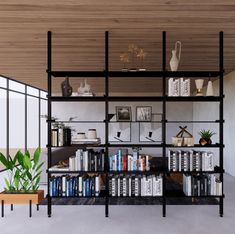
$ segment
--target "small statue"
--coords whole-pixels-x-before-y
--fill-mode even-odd
[[[147,54],[144,50],[145,49],[141,48],[138,50],[137,57],[138,58],[140,59],[140,66],[139,71],[146,71],[146,69],[144,67],[144,60]]]
[[[65,79],[61,84],[61,86],[62,96],[67,97],[71,96],[72,94],[73,89],[72,88],[69,82],[69,77],[65,77]]]
[[[128,53],[124,53],[120,55],[120,61],[123,62],[123,66],[122,71],[128,71],[128,67],[127,69],[126,65],[129,61],[129,54]]]
[[[78,89],[78,94],[80,95],[85,95],[83,94],[88,95],[94,96],[93,95],[91,91],[91,86],[88,84],[86,78],[85,81],[82,81],[79,88]]]

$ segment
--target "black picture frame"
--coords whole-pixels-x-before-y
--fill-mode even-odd
[[[130,122],[132,121],[132,117],[131,106],[116,106],[116,121],[119,122]]]
[[[139,122],[151,122],[152,120],[152,106],[137,106],[136,109],[136,121]],[[142,108],[142,112],[141,110]]]

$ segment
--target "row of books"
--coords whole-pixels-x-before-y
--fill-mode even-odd
[[[152,196],[162,196],[163,192],[163,181],[161,176],[152,175],[148,176],[140,176],[142,175],[136,176],[129,175],[121,176],[114,176],[114,175],[109,177],[109,195],[112,196],[125,197]]]
[[[183,190],[186,196],[208,196],[212,195],[217,196],[221,196],[222,194],[222,182],[219,180],[218,175],[214,174],[194,175],[190,175],[184,174],[183,177]]]
[[[189,151],[185,151],[179,150],[178,151],[168,150],[168,170],[171,171],[213,171],[214,169],[214,153],[212,152],[198,151],[193,150]]]
[[[51,197],[78,197],[95,196],[99,196],[101,188],[100,184],[101,182],[100,176],[80,176],[82,175],[76,176],[63,175],[61,176],[54,176],[50,178],[50,190],[49,192]]]
[[[168,96],[190,96],[190,79],[186,79],[182,78],[176,79],[170,78],[168,81]]]
[[[109,156],[109,170],[112,171],[148,171],[150,170],[150,166],[149,159],[150,161],[150,156],[146,155],[140,155],[138,151],[136,150],[134,150],[132,155],[130,154],[128,154],[128,150],[126,148],[125,150],[119,149],[116,154]]]
[[[75,156],[70,157],[69,160],[69,170],[72,171],[104,171],[104,162],[105,158],[104,155],[104,151],[103,149],[99,151],[95,151],[92,149],[87,150],[79,149],[78,149],[75,154]]]

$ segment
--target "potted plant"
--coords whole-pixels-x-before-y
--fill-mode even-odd
[[[200,136],[201,137],[199,141],[199,144],[203,146],[207,145],[211,145],[212,143],[211,137],[216,134],[216,133],[209,130],[206,130],[204,129],[202,130],[198,133]]]
[[[42,172],[41,168],[44,162],[40,162],[40,157],[41,151],[38,147],[34,153],[32,158],[27,150],[24,154],[19,150],[13,158],[10,156],[7,157],[0,153],[0,162],[4,165],[7,172],[7,178],[4,178],[5,183],[5,187],[4,191],[0,193],[0,199],[2,202],[2,204],[31,204],[39,204],[44,197],[44,190],[39,190],[40,176]],[[30,217],[31,215],[31,207],[30,209]]]

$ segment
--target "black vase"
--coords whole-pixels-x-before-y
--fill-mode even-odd
[[[71,146],[71,129],[69,128],[64,128],[63,131],[63,146]]]
[[[61,83],[61,86],[62,96],[67,97],[72,95],[72,92],[73,90],[69,82],[69,77],[64,78],[66,79]]]

